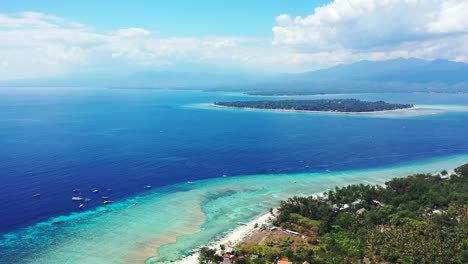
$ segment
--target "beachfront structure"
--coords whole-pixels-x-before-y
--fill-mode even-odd
[[[380,207],[384,206],[384,204],[377,200],[373,200],[373,202],[379,206],[382,206]]]
[[[232,254],[234,251],[235,250],[231,247],[226,247],[224,251],[225,255],[227,253],[228,254]]]
[[[440,179],[442,180],[446,180],[450,179],[450,176],[448,175],[440,175]]]
[[[236,256],[229,253],[225,253],[223,256],[223,261],[219,263],[222,264],[232,264],[234,260],[238,259],[237,258]]]
[[[294,263],[290,262],[288,258],[283,258],[276,263],[278,264],[292,264]]]
[[[345,204],[341,207],[340,207],[339,211],[340,209],[340,211],[348,209],[350,207],[349,204]]]
[[[328,201],[329,201],[329,197],[327,196],[319,196],[318,199],[325,202]]]
[[[361,214],[365,211],[367,210],[364,208],[362,208],[358,210],[357,209],[356,214],[360,215]]]
[[[296,236],[300,235],[300,233],[287,229],[284,231],[289,234],[295,235]]]
[[[271,225],[266,224],[262,224],[260,228],[260,229],[265,230],[263,229],[267,229],[271,231],[274,231],[278,229],[278,227]]]

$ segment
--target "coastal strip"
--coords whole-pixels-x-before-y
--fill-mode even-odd
[[[235,243],[250,233],[255,223],[261,224],[267,216],[263,215],[257,218],[259,214],[277,206],[279,201],[284,200],[292,196],[309,196],[317,192],[340,186],[358,183],[369,184],[382,184],[391,179],[417,173],[433,173],[458,166],[468,161],[468,155],[457,155],[440,158],[427,159],[414,162],[383,167],[352,170],[293,174],[252,175],[233,177],[222,177],[175,185],[164,192],[158,189],[154,193],[124,201],[118,201],[114,204],[77,214],[59,217],[27,228],[18,232],[4,235],[0,242],[3,260],[10,263],[20,262],[25,263],[127,263],[132,255],[142,259],[151,254],[156,257],[147,258],[145,263],[170,263],[182,259],[188,251],[215,241],[215,247],[228,241]],[[232,233],[219,240],[219,236],[237,225]],[[194,208],[200,208],[203,215],[190,213]],[[237,226],[238,222],[246,222],[247,226]],[[163,243],[153,244],[155,240]]]
[[[304,113],[323,113],[330,114],[353,115],[363,115],[387,113],[402,112],[421,109],[421,107],[415,106],[400,109],[384,110],[364,112],[355,112],[349,111],[351,112],[329,111],[320,111],[306,110],[284,109],[267,108],[263,109],[262,108],[246,107],[241,107],[221,105],[212,103],[208,106],[215,107],[231,109],[248,110],[257,111],[280,112]]]
[[[219,251],[221,245],[233,247],[239,243],[248,236],[251,235],[254,230],[256,230],[257,226],[261,226],[263,224],[268,223],[266,222],[274,216],[270,213],[266,213],[255,218],[248,223],[244,223],[224,237],[224,238],[218,241],[210,243],[207,247],[214,250]],[[199,252],[195,252],[195,253],[180,260],[179,260],[172,263],[179,264],[189,264],[198,263]]]
[[[266,112],[282,114],[291,114],[298,113],[309,114],[332,115],[341,115],[361,117],[388,118],[407,118],[423,116],[427,116],[447,113],[468,112],[468,107],[461,105],[414,105],[412,108],[377,111],[373,112],[347,112],[325,111],[296,110],[288,109],[263,109],[247,107],[244,108],[228,106],[217,105],[213,103],[207,103],[203,104],[197,104],[187,106],[202,109],[221,110],[244,111]]]

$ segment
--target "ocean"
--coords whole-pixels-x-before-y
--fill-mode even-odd
[[[420,172],[435,172],[468,162],[468,94],[370,94],[309,96],[305,98],[353,98],[412,104],[443,109],[415,116],[372,116],[255,111],[209,107],[210,102],[219,101],[264,99],[235,93],[217,93],[197,91],[138,90],[93,88],[44,87],[40,88],[0,88],[0,200],[3,204],[0,208],[0,263],[130,263],[134,260],[150,263],[170,261],[179,258],[188,250],[209,242],[240,221],[245,221],[276,205],[279,200],[295,194],[306,195],[351,183],[381,183],[390,178]],[[90,198],[90,202],[73,202],[71,196]],[[116,203],[104,206],[102,195]],[[159,256],[151,258],[159,247]],[[78,188],[82,194],[73,193]],[[153,189],[144,189],[149,184]],[[41,197],[32,197],[39,192]]]

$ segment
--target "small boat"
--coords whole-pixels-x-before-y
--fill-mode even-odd
[[[85,202],[89,202],[93,199],[88,198],[85,198],[84,200]]]
[[[331,171],[332,170],[326,169],[326,173],[330,173]]]
[[[146,189],[152,189],[152,186],[151,185],[147,185],[143,187]]]
[[[111,201],[109,201],[107,200],[102,203],[107,204],[112,204],[115,202]]]
[[[228,176],[224,174],[223,173],[222,177],[225,178]]]
[[[109,199],[109,197],[107,196],[102,196],[101,198],[105,200]]]
[[[34,194],[32,197],[36,198],[41,196],[41,194],[37,193],[38,194]]]
[[[82,209],[84,206],[84,204],[80,204],[79,207],[79,209]]]
[[[80,189],[74,189],[73,192],[75,193],[79,193],[80,191]]]
[[[94,193],[98,193],[100,191],[96,189],[96,190],[91,191]]]
[[[72,197],[72,200],[75,201],[80,201],[85,200],[83,198],[79,197]]]

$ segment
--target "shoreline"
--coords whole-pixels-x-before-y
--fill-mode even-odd
[[[249,107],[242,107],[228,106],[220,105],[213,103],[212,103],[208,106],[214,107],[230,109],[248,110],[257,111],[280,112],[284,112],[307,113],[323,113],[328,114],[351,115],[367,115],[387,113],[401,112],[418,110],[423,108],[414,105],[413,107],[397,109],[387,110],[374,111],[368,112],[350,112],[328,111],[323,111],[303,110],[281,109],[277,109],[269,108],[265,109]]]
[[[197,263],[197,256],[184,257],[183,252],[207,244],[221,234],[227,235],[209,246],[216,247],[228,241],[237,243],[251,232],[252,227],[262,219],[266,220],[270,214],[258,214],[278,206],[279,201],[287,199],[293,195],[308,196],[339,186],[359,183],[368,184],[382,184],[393,177],[402,177],[416,173],[435,173],[445,169],[454,168],[466,162],[468,154],[461,154],[437,158],[432,158],[388,166],[339,171],[290,174],[268,174],[208,179],[194,182],[186,191],[167,194],[165,198],[157,194],[121,202],[106,208],[113,209],[98,215],[92,214],[92,218],[85,217],[84,213],[69,220],[63,219],[63,225],[49,225],[41,224],[21,234],[12,234],[16,238],[9,243],[18,244],[16,248],[22,248],[21,236],[43,236],[46,240],[49,232],[56,237],[58,233],[64,240],[44,248],[33,260],[31,255],[21,254],[23,263],[37,263],[41,260],[54,260],[58,263],[73,258],[78,262],[95,263],[107,263],[111,261],[124,264],[132,252],[143,257],[152,248],[145,249],[145,242],[164,239],[170,243],[153,249],[155,256],[159,253],[160,257],[146,259],[146,263]],[[186,212],[201,204],[200,198],[204,199],[202,206],[206,221],[194,223],[192,215],[179,213]],[[88,238],[96,233],[100,229],[100,238],[91,240]],[[247,226],[236,226],[237,221],[246,221]],[[207,199],[206,193],[210,194],[217,199]],[[83,216],[81,220],[73,219],[78,216]],[[102,245],[102,239],[110,242]],[[139,206],[130,206],[137,201]],[[170,230],[183,231],[177,234]],[[167,208],[162,211],[154,208]],[[226,234],[227,229],[232,231]]]
[[[223,245],[233,247],[242,242],[246,238],[250,236],[265,223],[266,225],[268,221],[277,216],[274,214],[278,212],[278,208],[276,206],[273,210],[273,214],[269,212],[260,215],[252,219],[228,233],[225,237],[217,241],[209,241],[208,246],[202,245],[196,249],[204,247],[215,250],[218,255],[223,255],[220,246]],[[180,264],[189,264],[198,263],[198,259],[199,255],[198,251],[190,255],[169,263]],[[311,197],[316,199],[323,193],[331,189],[326,189],[319,192],[315,192],[306,196]],[[448,175],[456,175],[455,168],[446,169]],[[372,184],[370,185],[380,186],[386,188],[385,184]],[[407,176],[397,177],[398,178],[405,178],[411,175],[405,175]]]
[[[206,247],[214,250],[219,253],[220,251],[220,245],[225,245],[233,247],[244,240],[246,237],[251,235],[253,231],[254,231],[259,227],[255,227],[256,223],[260,226],[268,221],[267,220],[274,217],[269,211],[268,213],[262,214],[256,217],[243,225],[236,228],[219,241],[211,242]],[[171,263],[180,264],[189,264],[198,263],[199,252],[193,254]]]

